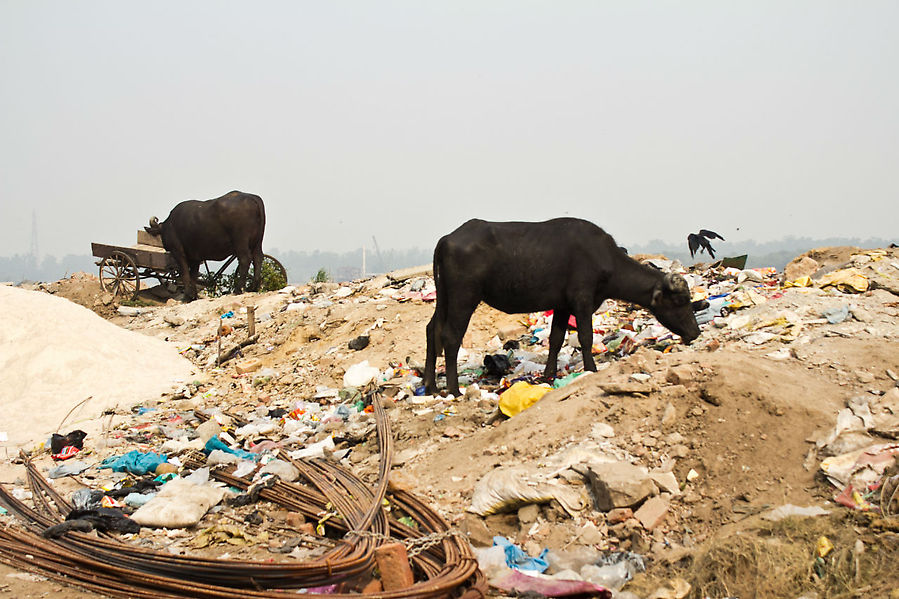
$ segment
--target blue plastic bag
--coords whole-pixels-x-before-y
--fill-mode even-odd
[[[162,463],[167,462],[167,455],[150,452],[143,453],[137,450],[133,450],[122,456],[113,456],[104,460],[98,468],[102,469],[106,468],[110,468],[115,472],[127,472],[137,475],[143,475],[153,471]]]
[[[519,570],[527,570],[542,573],[548,568],[548,563],[545,559],[548,553],[548,549],[543,549],[539,557],[535,558],[530,557],[521,549],[506,538],[501,536],[494,536],[493,539],[494,546],[503,546],[506,557],[506,564],[511,568]]]

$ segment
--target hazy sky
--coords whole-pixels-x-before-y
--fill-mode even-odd
[[[836,235],[895,238],[899,219],[899,1],[792,2],[408,1],[163,2],[0,0],[0,256],[28,252],[35,210],[41,254],[90,253],[90,241],[130,244],[152,214],[164,218],[179,200],[214,198],[234,188],[262,195],[268,215],[265,249],[351,250],[376,239],[382,248],[428,247],[467,219],[538,220],[561,215],[582,216],[604,227],[622,244],[678,239],[703,226],[734,240]]]

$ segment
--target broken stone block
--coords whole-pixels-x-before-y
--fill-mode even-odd
[[[854,372],[859,382],[866,384],[874,381],[875,377],[872,373],[861,369]]]
[[[523,525],[529,525],[536,521],[539,514],[539,506],[536,504],[529,504],[522,507],[518,510],[518,516],[519,522]]]
[[[287,527],[294,528],[298,528],[306,522],[305,517],[302,513],[296,512],[289,512],[286,516],[285,520]]]
[[[647,497],[656,493],[658,489],[645,470],[626,462],[611,462],[576,465],[574,469],[587,478],[589,488],[593,497],[596,510],[605,512],[618,507],[632,507]]]
[[[605,539],[603,535],[592,522],[588,522],[580,528],[577,534],[578,540],[581,544],[588,545],[594,545],[602,543]]]
[[[607,517],[607,522],[610,524],[618,524],[634,516],[633,511],[629,508],[616,508],[608,512]]]
[[[639,393],[648,394],[656,390],[655,386],[649,383],[643,382],[610,382],[606,383],[600,383],[599,386],[605,394],[614,395],[637,394]]]
[[[667,403],[662,416],[661,421],[661,425],[666,428],[671,426],[676,422],[677,416],[676,409],[671,402]]]
[[[806,255],[798,259],[795,259],[784,267],[784,276],[786,281],[793,281],[801,277],[813,275],[820,267],[819,263]]]
[[[401,470],[391,470],[388,476],[388,490],[392,492],[400,491],[413,492],[415,491],[416,481],[414,477]]]
[[[477,547],[491,547],[493,544],[493,538],[494,534],[492,533],[483,519],[473,514],[466,513],[458,528],[467,536],[470,543]]]
[[[693,365],[687,364],[683,364],[669,368],[666,374],[666,381],[676,385],[687,385],[694,381],[698,374],[697,370]]]
[[[183,317],[173,314],[166,314],[163,318],[166,323],[170,325],[175,327],[183,325],[185,323],[185,319]]]
[[[656,484],[660,489],[673,495],[680,495],[680,488],[677,480],[675,476],[672,472],[650,472],[649,476]]]
[[[702,387],[700,391],[700,398],[714,406],[720,406],[722,403],[721,397],[718,389],[710,385]]]
[[[646,530],[653,530],[663,522],[669,508],[669,502],[662,498],[657,496],[649,499],[634,513],[635,518],[639,521]]]
[[[238,361],[235,366],[237,374],[244,374],[256,371],[261,367],[261,361],[255,358],[249,358]]]

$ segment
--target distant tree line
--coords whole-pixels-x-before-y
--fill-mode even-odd
[[[42,282],[59,280],[77,272],[85,271],[94,274],[98,274],[98,266],[94,263],[97,259],[88,255],[78,255],[70,254],[60,258],[50,255],[46,255],[38,259],[31,255],[14,255],[10,257],[0,257],[0,281],[10,281],[16,283],[27,281]]]
[[[267,250],[265,251],[279,260],[287,270],[290,284],[301,284],[311,281],[322,268],[330,281],[348,281],[362,277],[362,248],[348,252],[318,252]],[[98,274],[97,258],[86,255],[68,255],[62,258],[47,255],[38,260],[30,255],[16,255],[9,257],[0,257],[0,281],[19,283],[24,281],[43,282],[59,280],[79,271],[83,271],[94,274]],[[427,264],[432,260],[433,249],[412,248],[402,250],[366,251],[366,275],[379,274],[402,268]]]
[[[846,238],[831,238],[817,239],[791,236],[780,240],[760,243],[753,241],[740,242],[718,241],[714,243],[717,258],[747,254],[747,267],[774,267],[780,270],[796,256],[814,248],[830,246],[855,246],[863,248],[885,247],[897,240]],[[313,279],[323,270],[331,281],[347,281],[362,277],[362,248],[347,252],[291,251],[265,250],[283,264],[287,270],[290,284],[303,284]],[[55,281],[80,271],[97,274],[96,257],[69,254],[61,258],[48,255],[36,261],[32,255],[16,255],[9,257],[0,257],[0,281],[22,282],[27,281]],[[431,263],[434,249],[412,248],[375,251],[367,250],[365,257],[365,274],[370,275]],[[627,246],[630,255],[641,253],[662,254],[672,259],[677,259],[686,265],[712,260],[705,254],[690,258],[686,240],[680,244],[654,240],[644,244]]]

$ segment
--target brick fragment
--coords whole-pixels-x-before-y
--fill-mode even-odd
[[[408,556],[405,546],[400,543],[391,543],[380,546],[375,549],[375,558],[381,574],[381,581],[385,592],[410,588],[414,583],[414,577],[409,563]]]

